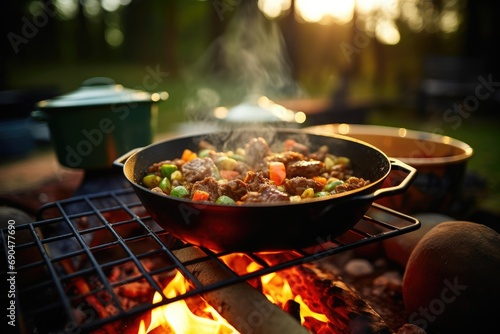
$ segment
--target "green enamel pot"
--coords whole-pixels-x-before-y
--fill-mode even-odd
[[[134,148],[143,146],[152,143],[156,130],[158,102],[168,98],[168,94],[164,92],[151,93],[140,90],[126,88],[109,78],[101,77],[95,77],[87,80],[76,90],[49,100],[44,100],[37,103],[36,108],[30,116],[39,121],[47,122],[51,138],[59,163],[65,167],[80,169],[103,169],[112,168],[112,164],[115,159]]]

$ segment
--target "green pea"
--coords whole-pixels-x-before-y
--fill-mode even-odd
[[[160,167],[161,173],[161,174],[163,177],[167,177],[170,179],[173,172],[177,170],[177,166],[172,164],[164,164]]]
[[[236,154],[233,154],[229,157],[237,161],[244,162],[246,161],[244,156],[234,153]]]
[[[234,170],[238,165],[237,161],[235,159],[227,157],[228,156],[223,156],[217,160],[217,166],[222,170]]]
[[[329,182],[329,183],[325,185],[324,190],[328,192],[331,192],[335,190],[336,186],[337,186],[344,183],[342,180],[334,180],[336,181]]]
[[[175,171],[171,174],[170,179],[172,181],[176,180],[180,181],[184,178],[183,177],[182,173],[178,170]]]
[[[158,186],[161,181],[161,177],[157,175],[153,174],[149,174],[145,176],[144,176],[142,180],[143,185],[147,187],[149,189],[151,189]]]
[[[170,195],[171,196],[180,198],[187,197],[189,194],[188,190],[183,186],[176,186],[171,190]]]
[[[314,197],[322,197],[330,195],[330,193],[326,191],[319,191],[321,192],[316,192],[314,195]]]
[[[350,159],[346,157],[339,157],[336,162],[338,164],[344,165],[345,166],[349,166],[350,164]]]
[[[200,151],[199,150],[198,157],[203,158],[208,156],[210,151],[212,150],[209,149],[204,149]]]
[[[221,196],[216,199],[216,204],[229,205],[234,205],[236,204],[234,200],[228,196],[224,195]]]
[[[164,177],[159,184],[159,186],[162,191],[166,192],[172,188],[171,183],[168,177]]]
[[[220,180],[221,178],[221,176],[218,167],[214,165],[212,169],[212,175],[215,179]]]

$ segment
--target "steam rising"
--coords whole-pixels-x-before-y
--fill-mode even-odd
[[[268,19],[260,12],[253,1],[241,3],[237,8],[223,35],[216,39],[195,65],[190,68],[188,77],[192,91],[186,101],[184,107],[189,121],[203,122],[213,120],[213,109],[222,106],[230,107],[241,104],[256,104],[258,97],[265,96],[274,99],[303,96],[302,91],[295,81],[288,61],[284,39],[276,22]]]

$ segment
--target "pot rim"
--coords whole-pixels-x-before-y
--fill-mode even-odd
[[[471,158],[474,152],[473,148],[464,142],[452,137],[435,133],[409,129],[402,127],[395,127],[375,125],[336,123],[331,124],[317,125],[304,128],[305,131],[316,134],[329,134],[327,133],[338,134],[353,138],[358,135],[412,139],[418,141],[422,141],[447,145],[451,147],[459,149],[461,153],[447,156],[435,157],[413,157],[391,156],[415,167],[432,166],[453,163],[459,163],[464,162]]]

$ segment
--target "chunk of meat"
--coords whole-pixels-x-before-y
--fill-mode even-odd
[[[324,161],[327,156],[329,152],[329,150],[328,146],[324,145],[320,147],[319,148],[317,151],[310,154],[309,157],[311,159],[322,161]]]
[[[286,151],[278,154],[274,154],[265,158],[265,161],[268,162],[275,161],[284,163],[286,165],[290,163],[306,159],[304,155],[300,153],[291,151]]]
[[[209,194],[209,199],[207,200],[215,202],[219,196],[219,185],[217,180],[213,177],[207,177],[201,181],[198,181],[194,183],[192,189],[192,193],[193,193],[198,190],[203,191]]]
[[[183,164],[181,168],[184,179],[189,182],[194,182],[203,180],[207,177],[214,176],[214,172],[217,170],[215,164],[212,159],[208,158],[199,158],[197,157]]]
[[[261,188],[260,192],[253,191],[249,192],[244,196],[240,199],[244,202],[259,203],[266,203],[282,201],[289,201],[289,195],[281,191],[274,186],[267,185]]]
[[[247,192],[248,192],[246,183],[239,179],[235,179],[225,183],[220,183],[219,186],[219,194],[220,196],[224,195],[228,196],[234,200],[236,201],[240,201],[243,196],[247,194]]]
[[[297,142],[294,140],[288,140],[285,144],[287,150],[299,153],[307,156],[309,153],[310,152],[309,147],[301,143]]]
[[[320,192],[323,188],[323,184],[319,182],[312,179],[308,179],[304,177],[295,177],[285,181],[284,186],[287,193],[294,195],[301,195],[308,188],[312,188],[315,192]]]
[[[338,193],[344,192],[355,189],[360,188],[370,183],[371,182],[363,179],[364,178],[350,177],[344,183],[339,185],[335,187],[335,192]]]
[[[298,161],[292,162],[286,165],[287,172],[287,176],[290,178],[299,176],[307,178],[311,178],[321,174],[325,167],[325,165],[322,161],[312,160],[302,161]]]
[[[246,162],[251,166],[255,168],[263,163],[265,157],[271,154],[271,151],[269,147],[267,142],[261,137],[257,137],[259,138],[254,138],[249,141],[245,146],[246,158]]]
[[[247,185],[247,187],[248,191],[252,191],[259,192],[262,187],[271,184],[271,182],[268,177],[265,176],[263,172],[254,172],[250,171],[252,172],[248,172],[246,177],[244,181]]]

